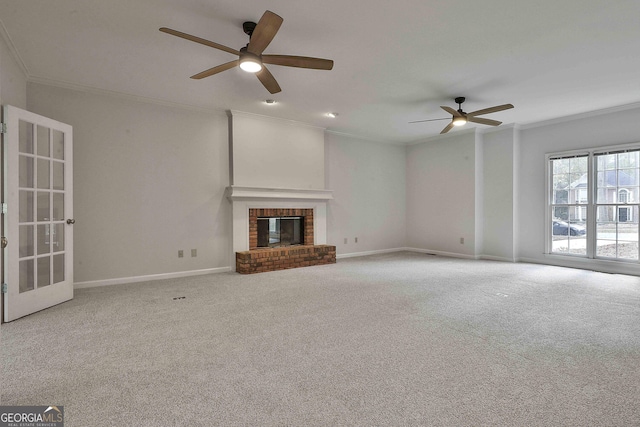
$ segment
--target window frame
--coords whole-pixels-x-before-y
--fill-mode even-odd
[[[612,203],[598,203],[597,196],[597,160],[599,155],[615,154],[627,152],[640,152],[640,141],[627,144],[566,151],[561,152],[547,153],[545,157],[545,175],[546,179],[545,186],[545,242],[544,254],[548,256],[565,258],[580,259],[587,261],[605,261],[619,263],[640,265],[640,247],[638,259],[629,259],[598,256],[596,251],[597,239],[597,206],[608,205]],[[553,202],[554,193],[552,160],[559,160],[565,158],[574,158],[588,156],[587,189],[587,204],[579,204],[577,198],[573,203],[561,204],[570,208],[586,206],[587,217],[586,226],[586,254],[577,254],[553,252],[553,221],[552,208],[558,204]],[[634,205],[640,210],[640,200],[636,200],[627,188],[627,203],[618,203],[619,192],[622,188],[616,188],[615,212],[618,216],[618,207],[628,207],[632,216]],[[638,229],[638,241],[640,246],[640,223]],[[567,202],[571,202],[569,193]],[[616,165],[616,173],[620,170]]]

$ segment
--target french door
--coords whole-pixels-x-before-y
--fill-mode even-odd
[[[10,106],[4,106],[3,110],[6,127],[3,143],[3,199],[4,235],[8,238],[7,247],[3,249],[4,265],[4,281],[7,285],[7,291],[4,295],[4,321],[8,322],[73,298],[73,198],[72,130],[71,126]]]

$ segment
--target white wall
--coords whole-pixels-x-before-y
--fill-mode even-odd
[[[0,105],[9,104],[26,110],[27,88],[27,81],[26,77],[16,62],[7,45],[4,39],[0,36]]]
[[[74,130],[75,282],[86,282],[225,267],[229,267],[230,205],[223,194],[228,182],[228,123],[226,114],[197,111],[142,102],[128,98],[89,93],[31,83],[28,87],[28,106],[31,111],[72,125]],[[178,249],[184,250],[184,258],[178,258]],[[191,249],[197,249],[197,257],[191,258]]]
[[[324,189],[324,130],[296,122],[237,112],[232,112],[233,176],[233,185],[248,187],[315,189]]]
[[[545,155],[549,153],[611,145],[640,142],[640,105],[633,108],[620,108],[605,114],[595,114],[591,116],[543,124],[522,129],[520,135],[520,147],[518,183],[518,200],[520,213],[519,218],[520,222],[519,233],[519,254],[521,259],[538,262],[578,266],[589,268],[587,265],[560,259],[544,256],[545,230],[544,226],[546,205],[545,191]],[[601,262],[590,260],[592,266],[605,265]]]
[[[406,229],[405,225],[406,205],[405,147],[379,143],[327,132],[326,137],[326,188],[332,190],[334,199],[329,202],[327,212],[328,244],[335,245],[338,255],[342,255],[405,247]],[[359,243],[354,243],[357,236]],[[348,244],[343,243],[346,237]]]
[[[483,135],[483,179],[484,197],[482,217],[483,238],[482,247],[480,253],[482,257],[501,260],[514,261],[516,257],[514,240],[515,226],[515,169],[517,162],[517,141],[515,136],[518,131],[514,126],[498,128]]]
[[[454,132],[450,134],[434,138],[429,141],[407,147],[406,175],[407,185],[407,246],[435,253],[475,256],[476,246],[476,156],[477,144],[475,130]],[[466,243],[460,244],[460,238],[464,238]]]

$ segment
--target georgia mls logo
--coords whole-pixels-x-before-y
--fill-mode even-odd
[[[63,406],[0,406],[0,427],[63,427],[64,423],[64,410]]]

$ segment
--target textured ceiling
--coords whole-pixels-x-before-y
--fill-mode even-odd
[[[510,0],[471,1],[467,0],[326,1],[166,0],[0,0],[0,17],[4,34],[30,81],[115,92],[210,109],[234,110],[294,120],[382,142],[406,143],[437,135],[447,122],[413,123],[409,121],[447,117],[439,105],[456,106],[453,97],[466,96],[465,112],[511,102],[517,108],[484,116],[507,123],[524,124],[640,102],[640,0],[537,0],[529,3]],[[242,21],[257,21],[267,8],[283,17],[284,24],[264,54],[300,55],[334,59],[334,70],[324,71],[268,66],[283,90],[271,96],[254,76],[235,69],[201,80],[191,80],[190,75],[234,59],[233,55],[159,32],[163,25],[237,49],[249,42],[242,30]],[[328,111],[340,113],[336,120],[325,117]],[[279,102],[269,107],[263,101],[270,98]]]

